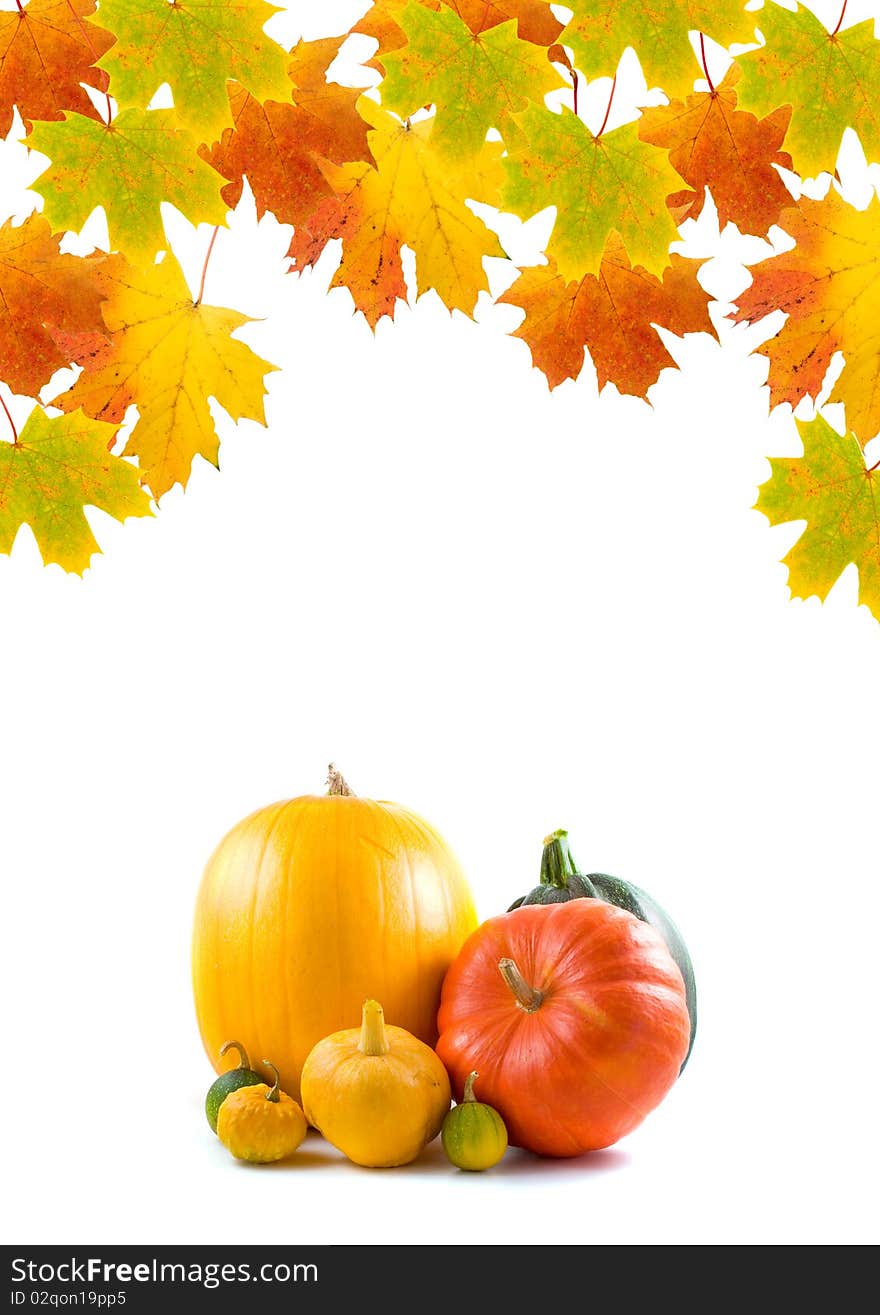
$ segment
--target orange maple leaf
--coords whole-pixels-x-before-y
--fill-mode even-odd
[[[81,82],[104,92],[109,85],[108,74],[94,66],[95,61],[114,43],[114,36],[86,20],[96,9],[95,0],[30,0],[22,10],[0,12],[0,136],[5,136],[11,127],[14,105],[18,107],[27,132],[32,120],[61,121],[66,110],[75,111],[94,118],[98,116]]]
[[[621,393],[644,397],[663,369],[677,365],[656,331],[657,324],[679,335],[695,332],[716,333],[708,313],[708,296],[695,277],[700,264],[673,253],[662,280],[630,261],[623,243],[615,234],[606,243],[598,276],[589,273],[580,280],[565,282],[553,263],[525,270],[499,301],[525,310],[525,319],[514,334],[528,344],[534,363],[545,375],[551,388],[580,373],[586,347],[596,370],[599,389],[611,381]]]
[[[16,393],[33,396],[48,382],[55,370],[68,364],[80,349],[95,349],[108,338],[101,314],[102,296],[94,276],[96,260],[59,253],[59,239],[42,216],[34,213],[18,227],[8,222],[0,228],[0,377]]]
[[[342,37],[300,44],[293,51],[289,70],[294,103],[259,102],[237,83],[229,83],[229,99],[235,127],[226,130],[217,144],[200,148],[201,156],[229,181],[220,194],[231,208],[240,200],[244,175],[249,179],[259,218],[269,210],[280,223],[292,224],[297,231],[305,225],[323,200],[334,195],[319,161],[328,161],[339,165],[353,161],[372,162],[367,140],[368,126],[355,109],[360,90],[326,82],[326,71],[341,47]]]
[[[744,233],[763,235],[777,221],[782,210],[791,205],[792,197],[773,164],[791,169],[791,157],[780,149],[792,115],[791,105],[782,107],[762,119],[738,108],[735,87],[741,72],[735,64],[721,85],[710,92],[698,92],[688,96],[685,102],[672,100],[668,105],[646,109],[639,122],[640,139],[668,150],[670,162],[689,187],[670,196],[667,202],[678,224],[689,218],[697,218],[703,209],[706,187],[710,190],[717,209],[720,228],[731,221]]]
[[[786,311],[788,319],[762,350],[769,359],[769,383],[772,404],[787,402],[794,407],[806,396],[817,398],[834,354],[841,350],[846,362],[829,400],[845,403],[848,427],[864,444],[880,431],[880,223],[880,203],[875,196],[867,209],[861,211],[849,206],[833,188],[819,201],[804,199],[781,214],[779,224],[795,240],[795,248],[763,261],[755,270],[752,284],[739,296],[734,321],[757,321],[777,310]]]

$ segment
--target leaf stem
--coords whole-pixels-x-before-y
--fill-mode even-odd
[[[840,15],[836,26],[830,34],[831,38],[835,37],[840,29],[845,16],[848,0],[843,0],[843,3]]]
[[[880,459],[878,459],[872,466],[866,469],[866,475],[870,474],[880,466]]]
[[[195,306],[200,306],[203,297],[208,266],[219,229],[219,225],[214,228],[208,247],[202,270],[198,293],[194,303]]]
[[[23,14],[25,12],[24,7],[21,0],[16,0],[16,2],[19,12]]]
[[[601,126],[595,138],[597,141],[603,134],[608,122],[616,88],[617,74],[615,73],[612,83],[609,99]]]
[[[699,34],[700,56],[705,77],[709,87],[710,94],[714,96],[716,90],[708,69],[705,47],[704,35],[702,31]]]
[[[0,393],[0,405],[5,413],[13,433],[13,443],[16,447],[18,444],[18,432],[12,416],[2,395]]]
[[[105,93],[106,105],[107,126],[110,127],[113,115],[112,112],[112,105],[109,91]]]
[[[576,117],[578,114],[578,103],[579,77],[576,69],[572,68],[571,72],[573,88],[573,111]]]

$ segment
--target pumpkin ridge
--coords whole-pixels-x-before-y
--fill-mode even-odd
[[[255,942],[257,925],[256,912],[263,882],[263,870],[270,843],[289,806],[289,802],[283,802],[279,808],[265,834],[257,870],[249,920],[250,924],[249,945],[250,950],[248,975],[250,979],[250,992],[252,1033],[256,1040],[256,1050],[259,1055],[270,1053],[271,1049],[264,1046],[257,1027],[254,1003],[257,997],[255,977]]]
[[[287,859],[285,867],[285,887],[281,945],[282,962],[287,964],[289,950],[291,877],[290,873],[293,862],[297,839],[302,829],[302,810],[291,811],[291,816],[296,817],[296,825],[287,841]],[[284,972],[285,1028],[289,1028],[291,1018],[293,1014],[290,975]],[[286,807],[290,807],[295,801],[291,800]]]

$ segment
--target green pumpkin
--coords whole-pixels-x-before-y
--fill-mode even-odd
[[[239,1088],[264,1083],[264,1078],[251,1068],[247,1052],[240,1042],[232,1040],[225,1043],[219,1053],[222,1058],[230,1049],[238,1050],[239,1066],[222,1074],[213,1082],[206,1095],[205,1108],[207,1119],[213,1131],[217,1133],[217,1120],[220,1107],[228,1094]]]
[[[499,1113],[492,1107],[476,1100],[474,1093],[474,1083],[478,1076],[478,1072],[471,1072],[465,1082],[462,1101],[449,1110],[445,1117],[441,1130],[442,1146],[450,1162],[458,1168],[469,1171],[480,1171],[493,1167],[504,1155],[508,1146],[508,1136],[506,1126]]]
[[[665,910],[638,886],[607,874],[593,873],[586,875],[579,872],[570,850],[567,831],[559,830],[545,838],[541,863],[540,884],[510,906],[509,911],[523,905],[559,903],[581,898],[598,898],[626,910],[655,928],[663,938],[683,977],[691,1029],[689,1048],[681,1067],[682,1072],[692,1051],[697,1025],[697,1001],[695,977],[690,956],[680,932]]]

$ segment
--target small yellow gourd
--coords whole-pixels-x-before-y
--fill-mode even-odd
[[[446,1070],[434,1051],[407,1031],[385,1023],[382,1006],[373,999],[363,1004],[361,1027],[335,1032],[313,1046],[302,1070],[301,1089],[305,1115],[327,1140],[355,1163],[369,1167],[390,1167],[409,1163],[438,1135],[452,1095]]]
[[[504,1121],[494,1108],[477,1100],[474,1094],[474,1085],[479,1073],[470,1072],[465,1082],[462,1100],[447,1113],[441,1131],[441,1139],[445,1153],[452,1164],[464,1170],[479,1171],[491,1168],[500,1161],[508,1148],[508,1135]]]
[[[288,1095],[279,1089],[279,1075],[276,1067],[264,1059],[262,1063],[273,1072],[275,1080],[271,1089],[264,1083],[238,1088],[227,1095],[220,1106],[217,1117],[217,1133],[220,1140],[236,1158],[255,1163],[268,1163],[286,1158],[298,1148],[306,1134],[307,1124],[302,1108]]]

